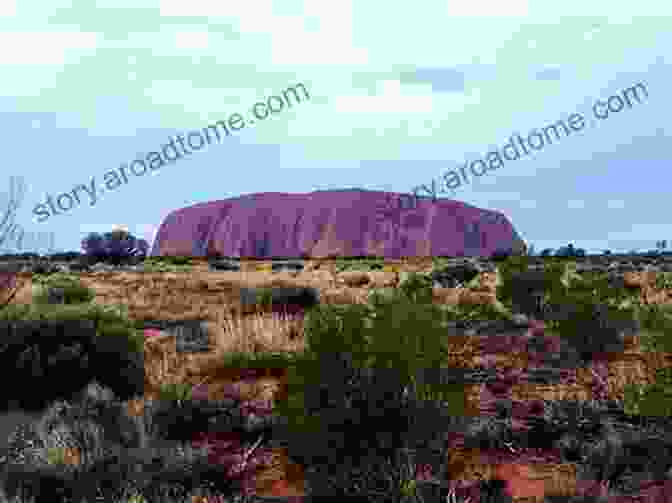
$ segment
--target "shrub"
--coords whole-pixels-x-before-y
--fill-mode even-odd
[[[510,320],[512,317],[512,313],[500,304],[470,304],[460,303],[456,306],[442,306],[443,311],[450,321],[470,322],[471,321],[477,322],[503,320]]]
[[[432,303],[432,287],[433,283],[431,279],[425,275],[417,273],[411,273],[399,286],[401,293],[408,298],[411,302],[420,303]]]
[[[401,293],[399,289],[390,287],[386,287],[382,288],[377,288],[370,291],[368,295],[368,303],[373,306],[387,302],[392,299],[398,297]]]
[[[630,308],[634,312],[634,316],[640,324],[641,330],[640,334],[645,351],[656,352],[672,352],[672,308],[668,305],[636,305]]]
[[[614,288],[607,275],[586,273],[577,275],[573,264],[554,259],[546,263],[543,271],[528,271],[524,260],[509,261],[498,268],[500,284],[497,289],[497,297],[500,302],[515,311],[546,321],[548,329],[567,339],[570,344],[579,351],[583,360],[587,361],[594,358],[594,353],[601,353],[607,351],[618,351],[623,342],[621,335],[624,329],[632,328],[636,324],[633,318],[633,306],[627,306],[623,301],[632,300],[632,295],[624,288]]]
[[[184,383],[168,383],[163,385],[160,391],[160,400],[174,400],[180,402],[191,399],[191,392],[192,388],[191,385]]]
[[[656,369],[656,382],[650,385],[642,385],[626,384],[624,392],[626,413],[633,415],[654,416],[669,417],[672,413],[672,369],[668,368]]]
[[[626,413],[635,415],[652,416],[669,416],[672,412],[672,369],[668,368],[656,369],[656,381],[650,385],[641,385],[629,384],[625,386],[624,398]],[[658,352],[672,352],[672,312],[668,306],[654,305],[642,305],[634,307],[634,316],[641,325],[640,337],[645,351]]]
[[[264,308],[270,309],[272,301],[273,295],[271,288],[261,288],[257,293],[257,303]]]
[[[672,351],[672,311],[667,307],[655,305],[642,305],[635,300],[637,296],[623,287],[615,287],[605,273],[585,273],[578,275],[570,264],[550,261],[543,270],[544,276],[533,278],[537,281],[533,288],[525,284],[525,273],[526,265],[523,260],[509,262],[498,267],[501,283],[497,289],[497,297],[503,303],[511,305],[531,305],[532,292],[542,292],[546,309],[544,311],[550,334],[556,334],[568,340],[573,347],[577,348],[585,362],[592,360],[596,353],[622,350],[620,334],[623,329],[637,328],[646,351]],[[672,369],[665,368],[656,370],[656,382],[651,385],[626,385],[624,402],[626,414],[666,416],[672,413]]]
[[[6,389],[3,400],[16,400],[22,410],[44,410],[44,404],[77,391],[93,379],[112,389],[119,399],[128,399],[142,394],[144,390],[144,371],[142,345],[127,327],[127,322],[110,311],[104,311],[94,304],[51,306],[35,304],[12,305],[0,312],[0,329],[26,334],[13,340],[0,353],[8,375],[18,379],[33,390],[30,394],[21,393],[21,389]],[[29,366],[19,360],[28,358]]]
[[[369,271],[381,271],[385,269],[384,260],[375,258],[353,259],[347,259],[339,257],[335,262],[335,268],[338,273],[346,271],[351,271],[355,270],[368,272]]]
[[[168,262],[174,265],[179,265],[177,266],[186,265],[192,265],[192,257],[186,256],[170,256],[172,257],[168,257]]]
[[[668,272],[659,272],[656,274],[655,285],[656,289],[672,289],[672,273]]]
[[[48,290],[54,288],[59,288],[63,289],[64,301],[65,304],[71,304],[86,303],[92,301],[95,297],[95,292],[81,283],[78,279],[77,279],[61,273],[51,275],[34,277],[33,281],[42,286],[42,291],[38,295],[34,297],[34,301],[38,303],[46,303],[48,299]]]
[[[335,262],[335,268],[338,273],[345,271],[350,270],[353,268],[353,262],[350,260],[343,259],[341,258],[337,258]]]
[[[344,474],[337,474],[328,481],[329,493],[332,495],[357,497],[367,501],[396,501],[421,502],[425,501],[420,494],[418,481],[425,482],[431,478],[432,473],[431,468],[424,464],[418,464],[413,461],[406,450],[401,450],[392,457],[381,459],[373,453],[367,455],[366,459],[361,462],[367,467],[362,470],[356,469]],[[448,503],[455,503],[454,499],[448,499]]]
[[[388,458],[405,446],[410,435],[406,391],[420,368],[440,367],[447,351],[442,343],[441,310],[430,304],[414,304],[404,294],[390,300],[369,305],[323,306],[310,313],[305,322],[306,349],[288,370],[288,398],[278,404],[278,413],[288,417],[288,436],[297,435],[296,443],[290,441],[296,458],[320,471],[327,466],[361,468],[361,461],[373,453]],[[464,402],[461,389],[427,383],[426,392],[448,393],[455,400],[452,405],[455,415],[462,415]],[[379,427],[384,420],[384,431]]]
[[[166,272],[183,271],[188,270],[191,265],[191,258],[187,257],[176,257],[176,260],[173,260],[173,257],[153,257],[145,260],[143,263],[143,270],[150,272]]]
[[[593,359],[593,353],[601,353],[607,351],[614,351],[623,350],[620,335],[624,322],[631,318],[631,314],[616,306],[603,304],[588,295],[569,294],[564,301],[555,308],[553,331],[570,342],[580,353],[583,360],[587,361]]]
[[[528,259],[524,256],[519,257],[511,257],[497,266],[498,277],[497,282],[496,297],[505,307],[513,312],[517,312],[543,319],[543,314],[546,308],[548,293],[562,288],[561,280],[564,270],[562,266],[558,267],[557,263],[547,263],[543,271],[528,270]]]
[[[619,306],[625,301],[635,301],[639,297],[637,292],[628,290],[623,283],[616,282],[607,274],[599,272],[584,272],[580,275],[576,273],[576,266],[572,263],[564,263],[560,262],[555,265],[557,271],[564,270],[561,276],[562,288],[557,288],[551,292],[556,303],[567,303],[579,298],[586,299],[592,299],[594,303],[605,304],[612,306]]]
[[[453,265],[435,266],[429,275],[431,279],[451,288],[468,285],[478,278],[481,271],[479,267],[469,262],[457,265]]]
[[[99,322],[97,329],[99,338],[106,338],[110,339],[123,340],[126,346],[127,353],[142,353],[144,349],[144,337],[142,333],[137,332],[129,322],[125,320],[115,320]]]

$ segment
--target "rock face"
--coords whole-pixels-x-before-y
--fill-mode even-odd
[[[352,189],[293,194],[285,193],[256,193],[229,199],[199,204],[171,212],[161,224],[150,255],[182,255],[201,256],[218,254],[223,256],[265,258],[277,257],[374,256],[393,258],[424,256],[489,256],[497,250],[523,251],[527,247],[506,217],[499,213],[474,207],[458,201],[443,199],[414,198],[406,194]]]

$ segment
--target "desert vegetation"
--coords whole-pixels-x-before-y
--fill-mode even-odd
[[[159,403],[185,411],[197,397],[218,401],[235,387],[243,415],[271,413],[286,419],[276,433],[287,449],[279,456],[277,450],[259,448],[262,436],[244,445],[242,437],[217,453],[227,468],[210,476],[241,481],[241,487],[258,494],[303,494],[366,495],[370,500],[420,497],[428,486],[455,497],[455,486],[445,486],[455,478],[468,479],[469,458],[459,447],[441,463],[427,454],[428,436],[439,417],[461,420],[476,416],[473,407],[484,409],[489,405],[472,396],[474,386],[455,380],[446,384],[423,376],[428,369],[474,368],[474,362],[494,361],[475,337],[464,334],[485,323],[508,323],[521,314],[540,323],[534,331],[546,337],[558,336],[566,342],[584,365],[573,370],[575,382],[586,382],[594,400],[614,400],[630,418],[670,415],[669,369],[659,364],[653,380],[639,382],[622,373],[615,379],[592,361],[605,352],[617,352],[619,323],[638,323],[637,352],[652,356],[669,351],[669,307],[645,302],[637,289],[614,286],[605,275],[577,273],[572,261],[548,258],[543,271],[529,271],[525,257],[511,257],[498,262],[492,303],[438,303],[428,272],[400,273],[401,266],[370,261],[337,268],[337,272],[370,271],[396,272],[403,280],[394,288],[378,288],[340,303],[325,302],[296,313],[275,309],[271,290],[260,288],[255,310],[246,314],[232,307],[236,301],[222,302],[212,323],[213,349],[205,354],[180,354],[169,336],[143,331],[128,306],[96,303],[97,279],[88,275],[38,274],[30,278],[34,292],[34,305],[11,303],[25,278],[5,274],[6,300],[2,315],[5,320],[49,319],[96,320],[98,337],[122,337],[125,351],[144,354],[144,384],[141,395],[125,401],[129,408]],[[511,390],[520,371],[510,366],[526,349],[508,345],[508,358],[495,363],[495,381]],[[134,301],[157,305],[156,291],[168,302],[165,285],[153,284],[149,272],[147,289],[134,289]],[[189,259],[153,259],[152,267],[162,274],[171,269],[179,277]],[[565,381],[554,384],[554,402],[570,400],[572,385]],[[194,448],[212,440],[192,430],[184,446]],[[299,464],[311,473],[302,480],[289,480],[286,473]],[[50,448],[49,456],[62,462],[73,457],[70,450]],[[462,290],[487,291],[482,277],[472,279]],[[54,289],[59,292],[57,306],[50,304]],[[441,270],[442,261],[434,259],[431,270]],[[486,463],[479,468],[481,475],[494,465]],[[203,466],[204,475],[211,466],[211,456]],[[567,493],[567,481],[556,490]],[[666,282],[658,280],[657,288],[666,288]],[[491,439],[494,431],[479,434]],[[328,468],[342,465],[342,472]],[[502,479],[490,472],[489,479]],[[458,335],[447,336],[458,327]]]

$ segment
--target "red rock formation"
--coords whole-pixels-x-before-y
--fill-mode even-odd
[[[508,220],[497,212],[477,208],[458,201],[446,199],[414,199],[406,194],[386,192],[350,190],[346,191],[321,191],[297,194],[279,193],[257,193],[230,199],[199,204],[172,212],[161,224],[150,255],[194,255],[219,254],[223,256],[265,258],[276,257],[377,256],[389,258],[416,256],[488,256],[499,249],[523,250],[526,246]]]

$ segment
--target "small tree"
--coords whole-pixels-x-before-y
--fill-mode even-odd
[[[129,233],[127,234],[116,230],[102,235],[97,233],[91,233],[82,240],[82,247],[87,255],[98,260],[108,260],[115,264],[119,264],[123,261],[135,257],[142,258],[146,257],[149,246],[146,240],[137,238]]]
[[[113,238],[121,240],[126,239],[129,235],[128,229],[126,226],[122,225],[115,225],[112,229],[112,234]]]

